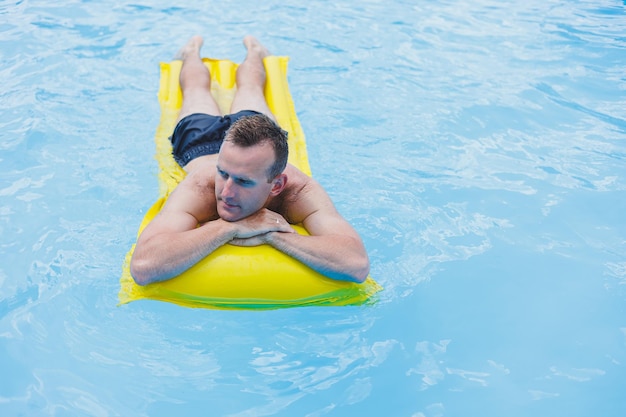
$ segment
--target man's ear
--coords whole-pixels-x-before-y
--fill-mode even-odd
[[[285,187],[287,183],[287,178],[286,174],[283,173],[278,176],[272,180],[272,187],[270,193],[271,196],[276,196],[282,192]]]

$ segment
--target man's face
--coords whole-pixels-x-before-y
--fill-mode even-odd
[[[217,174],[215,178],[215,189],[218,215],[226,221],[236,221],[244,218],[254,213],[264,207],[273,188],[273,182],[268,182],[267,172],[274,160],[274,152],[271,145],[267,143],[245,148],[234,145],[226,140],[222,145],[217,162]]]

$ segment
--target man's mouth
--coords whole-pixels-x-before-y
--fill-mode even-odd
[[[226,200],[222,199],[220,199],[221,202],[226,209],[231,209],[238,208],[238,205],[234,204],[233,203],[232,201],[230,202]]]

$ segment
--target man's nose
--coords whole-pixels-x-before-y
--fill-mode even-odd
[[[234,186],[233,181],[230,177],[224,181],[224,183],[221,194],[222,194],[222,197],[232,197],[234,194]]]

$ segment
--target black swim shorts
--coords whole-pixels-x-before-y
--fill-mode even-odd
[[[234,122],[243,117],[260,114],[261,113],[255,111],[245,110],[234,114],[226,115],[222,117],[199,113],[195,113],[185,117],[177,124],[170,139],[172,143],[174,158],[182,168],[192,160],[198,157],[218,153],[225,135],[227,131]]]

